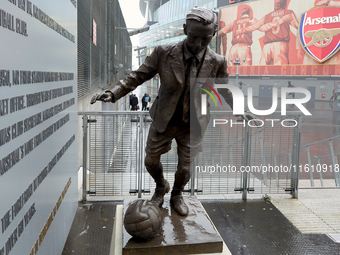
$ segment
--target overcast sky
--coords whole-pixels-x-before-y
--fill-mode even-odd
[[[120,5],[123,13],[127,28],[138,28],[142,27],[145,23],[145,20],[139,9],[139,1],[141,0],[119,0]],[[133,48],[137,47],[139,42],[138,39],[138,35],[137,35],[130,37],[131,39]],[[132,57],[133,65],[134,67],[138,66],[138,61],[136,58],[137,54],[138,55],[136,51],[131,52],[133,53]]]
[[[135,28],[142,27],[144,24],[144,18],[140,11],[139,6],[139,0],[119,0],[120,5],[124,16],[127,27],[133,27],[131,28],[137,27]]]
[[[145,20],[139,9],[139,1],[141,0],[119,0],[120,7],[121,7],[126,24],[127,28],[138,28],[142,27],[145,23]],[[132,70],[136,70],[139,66],[138,63],[138,59],[135,57],[138,55],[137,51],[132,51]],[[138,35],[137,35],[130,37],[131,39],[133,48],[137,47],[139,43],[138,39]],[[133,93],[137,95],[141,101],[142,94],[139,86]]]

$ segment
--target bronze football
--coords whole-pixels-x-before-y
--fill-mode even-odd
[[[149,240],[156,236],[161,226],[161,222],[162,222],[160,209],[155,204],[148,200],[137,200],[130,204],[125,213],[124,220],[124,225],[127,232],[136,239],[143,241]]]

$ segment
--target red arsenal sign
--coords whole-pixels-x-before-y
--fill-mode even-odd
[[[332,57],[339,50],[340,46],[340,7],[319,7],[321,8],[316,8],[302,14],[299,29],[299,35],[300,41],[306,53],[310,55],[312,58],[321,63]]]

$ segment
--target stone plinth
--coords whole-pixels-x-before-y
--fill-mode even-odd
[[[202,206],[195,196],[185,196],[184,199],[189,208],[189,215],[185,217],[177,215],[170,206],[169,198],[165,198],[162,210],[161,208],[163,220],[161,229],[156,237],[146,242],[136,242],[127,232],[123,226],[123,255],[140,255],[147,254],[158,255],[169,254],[173,255],[186,254],[222,253],[223,241],[213,225]],[[130,202],[136,199],[130,199],[128,200],[124,200],[124,214]]]

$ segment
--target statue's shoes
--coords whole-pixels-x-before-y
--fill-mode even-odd
[[[173,207],[177,214],[181,215],[182,216],[187,216],[189,211],[188,207],[185,203],[183,198],[181,194],[179,195],[172,195],[170,201],[171,206]]]
[[[162,206],[164,202],[164,195],[169,192],[170,188],[169,182],[166,180],[164,180],[164,186],[156,187],[155,191],[151,199],[151,201],[157,205],[158,207],[162,207]]]

